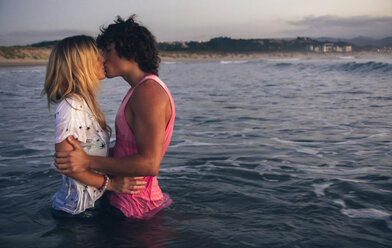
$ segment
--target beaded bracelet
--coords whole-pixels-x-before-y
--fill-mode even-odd
[[[102,192],[104,192],[107,188],[109,181],[109,177],[106,175],[104,175],[104,181],[102,185],[98,190]]]

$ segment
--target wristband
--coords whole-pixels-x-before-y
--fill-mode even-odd
[[[98,190],[102,192],[104,192],[107,188],[109,180],[109,177],[106,175],[104,175],[104,181],[102,185]]]

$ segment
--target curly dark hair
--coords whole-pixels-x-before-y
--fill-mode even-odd
[[[158,75],[158,71],[160,60],[158,53],[157,43],[155,38],[149,30],[135,21],[135,15],[133,15],[126,20],[125,20],[118,16],[114,24],[110,24],[107,28],[103,27],[100,28],[101,33],[97,38],[97,47],[104,50],[110,43],[114,43],[117,54],[121,57],[129,60],[134,59],[138,64],[141,70],[147,73]]]

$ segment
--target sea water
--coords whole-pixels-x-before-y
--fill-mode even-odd
[[[176,63],[161,64],[160,76],[170,89],[175,100],[177,113],[172,142],[162,162],[158,178],[161,188],[171,196],[173,204],[149,221],[118,220],[112,219],[68,220],[54,219],[50,212],[50,199],[60,186],[61,176],[51,167],[54,150],[54,130],[53,117],[55,106],[48,110],[45,98],[40,97],[45,74],[45,67],[0,67],[0,246],[7,247],[392,247],[392,56],[377,57],[339,57],[327,59],[266,59],[251,61],[231,61]],[[113,128],[116,111],[129,86],[120,78],[103,81],[99,101],[109,123]],[[116,141],[112,135],[111,144]]]

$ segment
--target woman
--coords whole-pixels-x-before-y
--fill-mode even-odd
[[[68,141],[68,137],[73,136],[88,154],[99,156],[108,156],[109,140],[111,131],[95,98],[96,93],[100,87],[100,80],[105,78],[103,59],[98,50],[92,37],[81,35],[66,38],[59,42],[51,52],[47,68],[43,94],[47,94],[48,106],[52,103],[58,104],[55,115],[55,127],[56,131],[55,146],[56,152],[72,151],[73,147]],[[61,187],[52,198],[53,213],[57,216],[74,217],[88,217],[96,215],[100,199],[106,189],[124,193],[136,193],[138,188],[129,186],[127,179],[121,177],[111,178],[93,171],[86,171],[78,173],[70,173],[63,175]],[[140,183],[139,188],[143,187]]]

